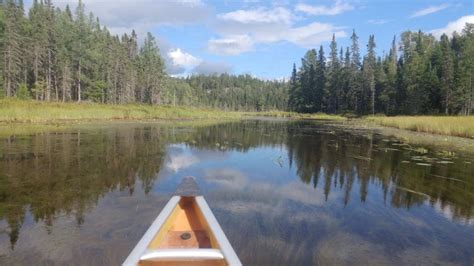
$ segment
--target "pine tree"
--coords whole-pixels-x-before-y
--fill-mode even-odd
[[[338,57],[337,45],[334,33],[332,39],[330,46],[330,59],[328,73],[328,84],[327,97],[328,95],[327,104],[327,112],[331,113],[335,113],[339,111],[339,105],[338,103],[341,87],[339,80],[340,76],[340,63]],[[340,56],[342,62],[343,53],[341,47]]]
[[[4,66],[3,68],[5,92],[7,97],[11,97],[19,85],[21,78],[22,54],[21,43],[22,39],[21,32],[21,23],[17,23],[23,19],[23,11],[15,0],[7,0],[5,5],[4,14],[5,15],[4,24],[5,32],[4,30],[3,48]]]
[[[4,48],[5,28],[5,14],[4,10],[5,6],[4,5],[3,0],[0,0],[0,56],[1,54],[3,58],[4,56]],[[0,64],[0,99],[6,93],[2,91],[4,87],[4,81],[3,83],[4,73],[4,66],[3,61],[5,60],[2,60]]]
[[[441,35],[441,52],[442,56],[441,75],[441,88],[444,95],[444,99],[445,115],[449,114],[451,106],[451,98],[453,90],[453,84],[454,74],[452,53],[450,45],[449,40],[446,34]]]
[[[155,39],[151,33],[148,33],[144,41],[143,47],[141,48],[140,55],[140,66],[142,70],[140,79],[142,82],[141,86],[143,86],[145,93],[145,101],[154,104],[160,104],[160,94],[162,87],[162,79],[164,75],[164,67],[163,62],[160,56],[159,51]]]
[[[297,109],[298,103],[298,84],[297,75],[296,64],[293,64],[293,68],[290,80],[289,91],[289,95],[288,106],[289,110],[294,111],[298,110]]]
[[[86,59],[88,49],[87,45],[88,33],[88,27],[86,19],[85,11],[85,7],[81,0],[79,0],[76,9],[75,14],[74,33],[75,33],[73,45],[73,57],[76,71],[75,75],[76,83],[76,91],[77,101],[81,102],[82,98],[83,74],[86,63]]]
[[[36,0],[35,0],[32,6],[29,11],[29,19],[31,27],[31,36],[30,40],[32,49],[32,60],[31,60],[33,67],[33,84],[35,84],[41,80],[44,80],[43,68],[46,64],[46,53],[48,42],[48,36],[46,22],[45,17],[47,16],[43,2],[40,3]],[[40,99],[43,100],[45,97],[45,91],[36,91],[34,92],[36,100]]]
[[[69,6],[66,6],[65,12],[57,12],[56,28],[58,44],[57,57],[58,79],[58,85],[60,89],[61,100],[64,102],[72,99],[72,84],[73,80],[72,69],[72,64],[73,60],[71,57],[71,53],[73,45],[74,39],[74,33],[73,31],[74,27],[72,15]]]
[[[360,73],[361,63],[359,47],[358,40],[359,39],[354,30],[350,40],[352,41],[350,54],[351,56],[350,67],[350,71],[349,94],[350,108],[357,113],[362,112],[362,78]]]
[[[460,81],[460,86],[462,89],[463,95],[462,99],[463,105],[462,110],[465,115],[471,115],[474,108],[474,47],[474,23],[467,23],[463,31],[463,40],[461,48],[460,61],[460,65],[459,69],[461,78]]]
[[[57,39],[57,34],[55,30],[55,19],[54,8],[52,4],[51,0],[45,0],[45,17],[44,17],[46,28],[46,41],[46,52],[45,69],[46,91],[45,100],[50,102],[51,98],[51,94],[54,86],[55,90],[56,100],[58,100],[58,91],[54,81],[56,80],[53,72],[56,65]]]
[[[321,112],[325,111],[325,108],[326,104],[324,100],[326,97],[325,98],[326,78],[326,64],[323,47],[321,44],[318,54],[318,58],[316,66],[315,77],[316,78],[315,85],[316,92],[314,102],[314,107],[313,111],[316,112]]]
[[[367,47],[367,54],[364,59],[363,71],[365,84],[365,88],[363,96],[364,100],[364,105],[369,106],[365,104],[368,94],[370,95],[370,104],[371,108],[370,112],[375,115],[375,69],[376,65],[375,44],[374,35],[370,35]]]
[[[302,62],[299,75],[300,85],[300,94],[299,99],[300,99],[297,110],[304,112],[311,112],[313,108],[316,95],[315,73],[317,66],[317,53],[315,49],[312,49],[307,51],[305,55],[302,59]]]
[[[383,66],[386,78],[386,82],[384,87],[381,92],[380,99],[383,112],[387,114],[394,114],[396,111],[396,87],[397,65],[398,58],[397,55],[397,51],[396,38],[395,35],[392,41],[392,45],[388,57],[384,58]]]

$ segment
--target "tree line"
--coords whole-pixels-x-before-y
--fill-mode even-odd
[[[313,112],[366,114],[383,113],[390,115],[401,114],[471,114],[474,107],[473,77],[474,69],[474,24],[468,24],[460,34],[454,33],[451,38],[444,34],[439,40],[432,35],[421,32],[404,32],[399,42],[394,38],[390,52],[378,57],[375,51],[375,37],[370,35],[365,56],[361,56],[358,37],[354,31],[351,37],[352,43],[350,47],[338,47],[334,37],[331,43],[328,59],[322,45],[318,50],[312,49],[306,52],[298,69],[295,64],[289,81],[264,81],[248,75],[194,75],[184,78],[174,78],[166,75],[166,68],[154,35],[148,33],[140,46],[135,31],[120,36],[112,34],[92,13],[86,14],[84,5],[81,0],[73,12],[68,5],[64,10],[54,7],[52,0],[34,0],[26,15],[22,0],[0,0],[0,83],[1,97],[31,98],[44,101],[87,101],[116,104],[130,103],[167,104],[220,108],[227,110],[258,111],[267,110],[288,110],[300,112]]]
[[[52,101],[80,101],[85,99],[98,102],[117,103],[139,102],[160,103],[160,91],[163,86],[164,72],[164,64],[153,36],[149,33],[145,38],[142,46],[138,48],[136,32],[125,34],[120,37],[112,35],[92,13],[86,15],[84,5],[80,0],[73,14],[69,6],[62,10],[55,8],[50,0],[34,0],[26,17],[22,0],[0,0],[0,26],[2,57],[1,71],[2,75],[1,85],[7,97],[32,97],[37,100]]]
[[[461,34],[455,32],[450,39],[445,33],[438,40],[431,34],[410,31],[402,33],[400,43],[394,37],[389,53],[378,57],[375,51],[376,44],[374,35],[370,34],[365,55],[362,59],[359,47],[359,38],[354,30],[351,37],[351,47],[338,48],[334,35],[331,42],[329,54],[327,59],[322,45],[318,51],[311,49],[303,56],[299,69],[294,65],[290,80],[290,87],[288,105],[290,110],[301,112],[315,112],[369,114],[382,113],[390,115],[403,114],[460,114],[471,115],[474,107],[473,75],[474,71],[474,24],[467,23]]]
[[[63,10],[55,8],[51,0],[34,0],[26,16],[22,0],[0,0],[0,28],[1,70],[0,87],[5,92],[0,95],[9,97],[28,98],[45,101],[90,101],[104,103],[120,104],[125,103],[174,104],[213,107],[231,110],[253,110],[286,109],[287,86],[285,82],[259,80],[249,75],[234,76],[226,74],[209,76],[197,75],[186,78],[173,78],[165,75],[165,66],[154,36],[148,32],[141,46],[137,42],[138,37],[135,31],[119,37],[110,33],[92,13],[86,14],[84,4],[79,0],[74,12],[68,6]]]
[[[284,110],[287,108],[288,88],[288,83],[283,81],[267,80],[263,80],[253,77],[249,74],[239,75],[219,74],[221,75],[194,75],[184,78],[174,80],[168,89],[169,93],[174,93],[174,91],[180,91],[183,96],[182,89],[187,89],[187,97],[180,97],[180,104],[217,108],[226,110],[243,111],[253,111]]]

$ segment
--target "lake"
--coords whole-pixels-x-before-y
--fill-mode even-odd
[[[81,125],[0,137],[0,265],[117,265],[123,261],[157,215],[184,176],[195,176],[213,212],[244,265],[352,265],[356,264],[389,265],[474,265],[474,153],[449,152],[435,146],[425,147],[405,143],[397,138],[385,136],[370,130],[350,130],[328,122],[271,120],[267,119],[208,124],[192,123],[117,123]]]

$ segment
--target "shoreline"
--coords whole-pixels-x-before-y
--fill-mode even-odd
[[[399,135],[405,132],[409,132],[426,136],[439,136],[441,140],[448,138],[460,138],[468,140],[474,140],[474,116],[449,116],[407,116],[385,117],[372,116],[357,118],[349,118],[339,115],[331,115],[319,113],[315,114],[305,114],[281,111],[248,112],[244,111],[225,111],[216,109],[181,106],[157,106],[138,104],[115,105],[91,103],[85,102],[79,103],[42,102],[33,100],[1,99],[0,104],[0,127],[12,127],[23,125],[38,127],[43,126],[62,126],[89,123],[146,122],[166,122],[223,121],[266,118],[278,118],[292,120],[312,120],[341,122],[352,128],[369,128],[387,132],[395,132]]]
[[[369,131],[386,137],[387,138],[395,138],[401,141],[401,142],[416,145],[420,145],[424,147],[441,149],[451,151],[459,151],[463,153],[474,154],[474,139],[464,137],[445,135],[435,134],[427,132],[414,131],[410,130],[378,125],[377,124],[364,122],[360,123],[359,119],[355,120],[351,120],[341,123],[334,123],[333,126],[352,131],[356,130],[363,131]]]

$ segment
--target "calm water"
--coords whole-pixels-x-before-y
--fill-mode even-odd
[[[186,126],[151,124],[123,124],[82,126],[77,128],[30,135],[18,135],[0,139],[0,264],[5,265],[84,265],[116,265],[122,262],[167,201],[182,177],[188,175],[196,176],[207,200],[244,265],[408,264],[427,265],[439,264],[474,265],[474,160],[473,156],[407,145],[393,138],[378,135],[368,131],[350,132],[316,122],[245,121],[208,126]]]

